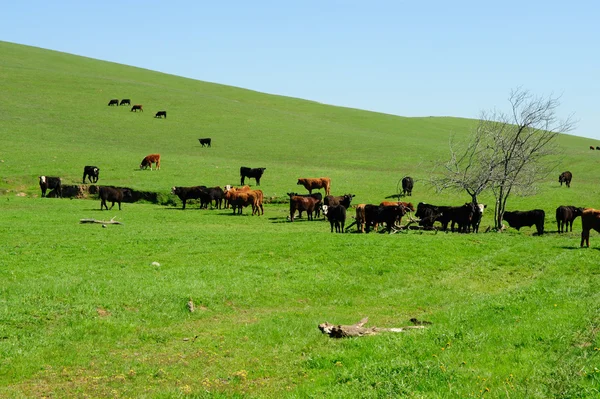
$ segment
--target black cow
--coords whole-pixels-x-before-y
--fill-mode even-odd
[[[342,196],[337,196],[327,195],[324,199],[324,205],[328,206],[329,207],[333,206],[342,205],[347,209],[349,208],[353,197],[356,195],[352,194],[346,194]]]
[[[382,223],[386,223],[386,228],[389,233],[395,224],[395,223],[403,217],[406,213],[406,209],[403,205],[389,206],[382,206],[367,204],[365,207],[365,223],[368,233],[371,226],[375,226]]]
[[[559,206],[556,210],[556,218],[558,229],[558,233],[568,232],[570,226],[570,230],[572,233],[572,226],[574,221],[577,217],[582,215],[584,208],[572,206]]]
[[[187,200],[192,199],[200,199],[204,194],[204,190],[208,188],[205,186],[195,186],[191,187],[172,187],[171,194],[177,195],[183,203],[182,210],[185,210]]]
[[[211,147],[211,138],[201,138],[199,139],[198,139],[202,147],[207,146],[207,147]]]
[[[224,196],[224,192],[222,188],[217,186],[217,187],[206,188],[202,188],[200,197],[201,203],[200,207],[208,209],[208,205],[212,205],[213,200],[214,204],[217,209],[221,209],[223,202]]]
[[[126,198],[131,198],[132,196],[131,190],[124,188],[119,188],[103,186],[99,188],[99,197],[101,200],[101,209],[102,211],[104,206],[108,210],[113,208],[116,201],[119,206],[119,210],[121,210],[121,202]],[[112,202],[110,209],[107,205],[107,201]]]
[[[250,168],[242,166],[241,168],[240,166],[241,185],[244,185],[244,182],[246,177],[251,178],[255,178],[257,185],[260,186],[260,180],[266,168]]]
[[[411,177],[407,176],[402,179],[402,182],[403,196],[411,196],[414,183],[414,181]]]
[[[544,232],[544,226],[545,212],[539,208],[534,210],[526,211],[505,211],[503,216],[503,220],[506,220],[510,227],[516,228],[518,231],[522,227],[526,226],[529,227],[535,225],[537,230],[538,235],[542,235]]]
[[[95,183],[98,181],[99,175],[99,168],[95,166],[85,166],[84,168],[82,185],[83,184],[85,184],[85,180],[87,176],[89,181],[91,183]]]
[[[565,183],[567,187],[570,187],[570,185],[572,178],[572,173],[568,171],[564,171],[566,172],[561,173],[558,180],[561,186],[562,186],[563,181]]]
[[[42,197],[45,197],[47,189],[55,190],[58,197],[62,198],[62,181],[60,177],[39,176],[39,183],[42,193]]]
[[[419,218],[419,225],[426,228],[433,228],[434,223],[442,216],[442,212],[440,210],[438,206],[433,205],[420,202],[417,207],[415,217]]]
[[[108,104],[108,106],[112,106],[114,105],[118,106],[119,104],[119,100],[117,99],[111,99]]]
[[[328,207],[327,218],[329,220],[331,227],[332,234],[335,226],[336,233],[343,233],[346,219],[346,208],[341,204]]]
[[[318,203],[314,210],[315,216],[317,218],[321,216],[322,204],[323,198],[322,193],[318,192],[316,193],[308,194],[288,193],[288,196],[293,197],[293,196],[306,197],[310,197],[315,199],[319,202]],[[302,210],[299,210],[299,216],[297,217],[301,217]]]
[[[164,117],[166,120],[167,116],[167,112],[165,111],[159,111],[155,114],[155,118],[160,118]]]
[[[596,149],[599,150],[600,150],[600,146],[596,146]]]
[[[119,105],[121,106],[124,105],[131,105],[130,99],[122,99]]]

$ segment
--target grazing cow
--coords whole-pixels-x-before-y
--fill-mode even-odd
[[[145,156],[140,165],[140,169],[145,169],[149,166],[152,171],[152,163],[156,164],[156,169],[160,171],[160,154],[150,154],[150,155]]]
[[[114,105],[118,106],[119,104],[119,100],[117,99],[111,99],[108,104],[108,106],[112,106]]]
[[[564,171],[566,172],[561,173],[558,180],[561,186],[562,186],[563,181],[565,183],[567,187],[570,187],[570,185],[572,178],[572,173],[568,171]]]
[[[595,149],[594,146],[590,146],[590,148],[589,146],[590,150],[594,150]]]
[[[518,231],[522,227],[526,226],[529,227],[535,225],[537,230],[538,235],[542,235],[544,232],[544,226],[545,212],[539,208],[534,210],[526,211],[505,211],[503,216],[503,220],[506,220],[510,227],[516,228]]]
[[[600,146],[596,146],[596,150],[600,150]]]
[[[39,183],[42,193],[42,197],[45,197],[47,189],[52,189],[56,190],[58,197],[62,198],[62,181],[60,177],[39,176]]]
[[[167,116],[167,112],[165,111],[159,111],[155,114],[155,118],[160,118],[164,117],[166,120]]]
[[[411,196],[414,183],[414,181],[411,177],[407,176],[402,179],[402,182],[403,196]]]
[[[182,202],[183,203],[182,210],[185,210],[187,200],[192,199],[199,199],[203,196],[203,191],[208,187],[204,186],[193,186],[191,187],[172,187],[171,194],[177,195]]]
[[[346,208],[341,204],[338,205],[332,205],[328,206],[327,219],[329,220],[331,227],[332,234],[335,226],[336,233],[343,233],[346,219]]]
[[[85,166],[84,169],[83,176],[83,180],[82,184],[85,184],[85,180],[87,176],[90,183],[95,183],[98,181],[99,175],[99,168],[95,166]]]
[[[567,232],[569,232],[569,226],[572,233],[572,226],[574,221],[577,217],[582,215],[584,208],[572,206],[559,206],[556,210],[556,218],[558,229],[558,233]]]
[[[122,99],[119,105],[121,106],[126,105],[131,105],[130,99]]]
[[[301,216],[302,211],[306,211],[308,220],[313,220],[313,213],[315,209],[320,203],[320,201],[312,197],[308,197],[294,196],[293,193],[288,193],[290,200],[290,221],[293,222],[296,210],[298,210]]]
[[[133,105],[131,109],[131,112],[137,112],[138,110],[142,112],[143,112],[143,106],[140,104],[135,104],[137,105]]]
[[[131,190],[127,189],[103,186],[99,190],[99,197],[101,200],[101,211],[104,207],[108,210],[113,208],[116,201],[119,206],[119,210],[121,210],[121,202],[126,198],[132,197]],[[110,208],[107,207],[107,201],[112,202],[112,204]]]
[[[471,226],[472,226],[472,230],[474,233],[478,233],[479,228],[480,224],[484,211],[487,206],[488,205],[482,204],[478,204],[474,214],[473,215]]]
[[[222,206],[224,196],[224,192],[222,188],[217,186],[217,187],[206,188],[202,188],[202,193],[200,198],[201,202],[200,208],[208,208],[209,203],[212,207],[212,203],[214,200],[214,206],[219,210]]]
[[[207,146],[207,147],[211,147],[211,138],[201,138],[199,139],[198,139],[202,147]]]
[[[383,201],[378,205],[383,206],[397,206],[401,205],[407,208],[407,212],[414,212],[415,210],[414,206],[411,202],[391,201]]]
[[[298,185],[302,185],[312,194],[312,189],[316,189],[325,188],[325,195],[330,195],[330,186],[331,182],[329,177],[323,177],[321,178],[299,178],[297,184]]]
[[[583,247],[585,242],[587,247],[589,247],[589,238],[590,230],[593,229],[598,232],[600,232],[600,210],[589,208],[585,208],[581,216],[582,220],[582,225],[581,242],[580,246]]]
[[[317,200],[318,200],[318,205],[314,208],[315,217],[319,218],[321,215],[321,213],[323,197],[321,193],[317,192],[317,193],[310,194],[288,193],[288,196],[310,197],[311,197]],[[300,211],[300,213],[298,217],[301,217],[301,212],[303,211]]]
[[[324,199],[324,204],[328,207],[340,205],[344,206],[346,209],[349,208],[353,197],[356,195],[352,194],[346,194],[341,196],[337,196],[327,195]]]
[[[266,168],[250,168],[242,166],[241,168],[240,166],[241,185],[244,185],[245,179],[246,177],[251,178],[255,178],[257,185],[260,186],[260,180]]]
[[[377,227],[378,224],[385,223],[388,233],[390,233],[392,228],[396,223],[399,220],[405,215],[406,209],[402,206],[394,205],[396,206],[382,206],[366,204],[364,208],[365,219],[364,220],[366,227],[368,233],[371,226]]]

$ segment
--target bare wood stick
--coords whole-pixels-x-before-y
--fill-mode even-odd
[[[122,225],[123,223],[114,220],[115,218],[114,216],[111,220],[107,221],[98,220],[94,219],[80,219],[80,223],[92,223],[105,224],[103,225],[110,224],[117,224]]]
[[[327,322],[319,324],[318,328],[320,329],[322,333],[326,334],[333,338],[357,337],[377,334],[380,332],[405,332],[411,329],[421,329],[426,328],[422,325],[401,327],[397,328],[364,327],[368,320],[368,318],[363,318],[361,321],[353,325],[335,325]]]

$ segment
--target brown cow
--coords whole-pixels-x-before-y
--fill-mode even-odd
[[[320,178],[299,178],[297,184],[298,185],[302,185],[312,194],[312,189],[317,189],[324,188],[327,196],[330,194],[330,178],[326,177]]]
[[[140,104],[135,104],[137,105],[133,105],[131,109],[131,112],[137,112],[138,110],[142,112],[143,112],[143,106]]]
[[[361,233],[365,232],[364,228],[365,224],[365,208],[366,204],[358,204],[356,208],[356,217],[355,217],[357,228]]]
[[[145,156],[140,165],[140,169],[146,169],[149,165],[151,170],[152,170],[152,164],[155,163],[156,165],[156,169],[159,170],[160,168],[160,154],[150,154],[150,155]]]
[[[236,192],[242,192],[249,191],[251,190],[250,186],[247,185],[237,188],[231,185],[227,185],[223,187],[223,190],[225,194],[230,191]],[[227,196],[224,196],[225,203],[224,205],[226,209],[229,209],[229,201]]]
[[[301,214],[302,211],[306,211],[308,220],[313,220],[313,213],[316,207],[321,202],[315,198],[309,197],[304,197],[291,195],[289,194],[290,198],[290,221],[293,222],[296,209]]]
[[[242,214],[242,209],[247,206],[252,205],[252,215],[256,214],[261,215],[260,210],[264,215],[263,202],[263,193],[261,190],[237,191],[230,189],[225,194],[225,199],[231,206],[235,215],[237,208],[238,214]]]
[[[581,247],[585,246],[584,245],[584,241],[586,242],[586,246],[589,247],[589,234],[591,229],[593,229],[600,233],[600,210],[589,208],[585,208],[581,216],[582,220]]]
[[[414,206],[413,204],[409,202],[393,201],[384,201],[380,203],[380,206],[397,206],[401,205],[405,207],[407,211],[413,212],[415,211]]]

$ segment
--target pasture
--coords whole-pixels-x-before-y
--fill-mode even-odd
[[[476,235],[412,231],[395,234],[330,234],[328,222],[300,219],[290,224],[286,203],[265,204],[265,216],[233,216],[230,210],[203,210],[146,203],[123,203],[123,210],[100,211],[100,201],[40,198],[38,175],[61,176],[66,184],[80,184],[84,164],[101,168],[99,183],[169,193],[171,186],[238,184],[240,166],[266,168],[259,187],[268,199],[285,199],[287,191],[305,192],[296,182],[299,177],[331,177],[331,194],[355,193],[354,203],[377,203],[396,193],[399,180],[406,174],[416,179],[411,200],[456,206],[469,199],[459,192],[437,193],[425,183],[434,162],[446,156],[449,136],[465,137],[475,121],[448,117],[406,118],[326,105],[203,82],[0,41],[1,114],[0,199],[0,396],[11,397],[441,397],[597,397],[600,384],[600,235],[592,232],[590,249],[579,249],[581,219],[577,219],[572,233],[555,234],[554,210],[561,204],[600,208],[599,152],[588,149],[594,140],[565,135],[560,137],[560,167],[541,184],[535,197],[511,197],[508,210],[545,209],[547,235],[533,236],[534,228]],[[316,326],[323,322],[351,324],[368,315],[370,327],[403,327],[414,317],[433,323],[423,330],[338,340],[322,335]],[[161,153],[161,170],[139,170],[140,160],[150,153]],[[127,99],[144,106],[145,113],[130,112],[130,107],[106,106],[111,99]],[[80,225],[78,219],[114,217],[124,225]],[[572,188],[560,187],[557,176],[566,169],[573,173]],[[197,139],[212,137],[212,147],[202,147]],[[480,232],[492,223],[488,208]],[[167,110],[169,119],[153,118],[158,110]],[[191,297],[197,309],[192,314],[185,306]],[[492,205],[489,195],[480,200]]]

